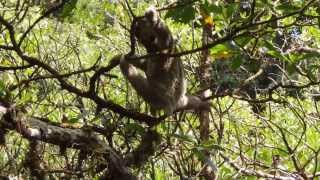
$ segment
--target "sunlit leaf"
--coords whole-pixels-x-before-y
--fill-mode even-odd
[[[212,58],[213,57],[220,60],[225,60],[230,58],[231,56],[232,58],[232,53],[229,51],[224,51],[214,54],[212,54]]]
[[[223,60],[229,59],[229,58],[233,56],[233,52],[227,45],[223,44],[218,44],[220,45],[217,45],[210,49],[210,55],[216,59]]]
[[[224,44],[219,44],[211,48],[210,49],[210,54],[217,54],[221,52],[228,51],[229,51],[229,48]]]
[[[204,19],[204,25],[206,26],[213,27],[214,23],[213,18],[210,16],[205,16]]]

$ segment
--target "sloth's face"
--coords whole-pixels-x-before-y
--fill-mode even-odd
[[[156,52],[162,50],[160,49],[159,48],[159,35],[155,30],[155,23],[149,20],[148,18],[144,17],[138,20],[137,20],[136,24],[135,35],[140,43],[145,47],[148,52]]]

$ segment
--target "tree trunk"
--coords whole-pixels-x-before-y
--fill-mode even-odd
[[[202,57],[200,63],[200,69],[199,67],[200,73],[200,78],[199,76],[200,81],[200,85],[201,89],[206,89],[211,86],[210,85],[212,70],[210,57],[209,50],[207,49],[202,51]],[[201,142],[205,142],[209,140],[210,128],[210,112],[207,110],[202,110],[200,113],[200,136]],[[204,156],[204,160],[202,160],[203,166],[204,166],[203,173],[206,179],[211,180],[216,179],[216,168],[214,164],[212,163],[211,159],[210,154],[208,151],[204,150],[203,152]],[[212,33],[213,28],[204,25],[203,29],[202,38],[202,45],[204,46],[209,43],[210,43],[210,36]],[[205,90],[202,95],[203,97],[207,97],[211,92],[210,90]]]

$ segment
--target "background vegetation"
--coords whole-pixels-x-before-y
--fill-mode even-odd
[[[320,122],[319,101],[320,9],[320,2],[316,0],[219,0],[174,1],[160,0],[155,1],[81,0],[0,0],[0,175],[4,178],[13,177],[27,179],[160,179],[256,179],[260,178],[281,179],[312,179],[320,176]],[[184,65],[188,81],[188,93],[201,96],[211,102],[211,112],[178,112],[169,117],[151,115],[145,102],[140,98],[123,77],[117,66],[109,61],[117,54],[127,54],[130,50],[130,26],[132,18],[128,7],[137,15],[142,15],[150,5],[154,5],[174,35]],[[145,55],[144,48],[138,47],[137,54],[141,56]]]

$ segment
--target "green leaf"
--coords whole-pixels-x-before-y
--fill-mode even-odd
[[[72,0],[68,2],[63,6],[63,8],[62,13],[58,16],[62,18],[63,18],[63,19],[72,15],[72,12],[75,8],[78,0]]]
[[[159,180],[161,180],[166,179],[166,175],[165,171],[161,170],[160,168],[156,168],[156,178],[154,179]]]
[[[165,16],[165,18],[171,18],[175,21],[179,22],[184,23],[186,24],[195,19],[195,10],[192,4],[191,5],[183,6],[174,9],[170,9]]]
[[[253,39],[252,36],[242,36],[236,39],[235,40],[238,46],[239,45],[240,47],[244,47]]]
[[[286,69],[289,75],[294,74],[292,73],[296,72],[296,68],[295,64],[291,63],[288,63],[286,67]]]
[[[271,42],[267,41],[266,40],[264,44],[268,49],[267,54],[271,56],[279,59],[283,61],[289,61],[289,59],[283,55],[282,54]]]
[[[230,48],[226,45],[224,44],[219,44],[215,46],[210,49],[210,54],[218,54],[224,51],[228,51],[229,49]]]
[[[310,78],[314,81],[317,81],[317,75],[319,67],[319,65],[309,65],[307,69],[306,68],[306,72],[309,78]]]
[[[195,148],[193,148],[192,151],[195,156],[200,160],[202,161],[205,160],[205,157],[203,152],[201,151],[204,149],[197,147]]]
[[[223,14],[225,18],[226,19],[230,19],[232,17],[233,13],[237,12],[236,11],[236,6],[237,8],[236,4],[229,4],[224,8],[223,9]]]
[[[281,54],[280,52],[274,50],[270,50],[266,53],[273,57],[281,59],[285,59],[284,58]]]
[[[216,144],[211,140],[208,141],[203,143],[200,147],[202,150],[210,150],[208,151],[215,149],[215,150],[219,150],[224,151],[224,148],[217,144]]]
[[[129,123],[127,124],[126,125],[126,130],[131,131],[129,132],[134,131],[135,131],[139,133],[139,134],[143,134],[145,131],[144,126],[143,128],[140,124],[134,123]]]
[[[269,50],[277,50],[273,45],[273,43],[268,41],[264,41],[265,48],[266,46],[268,49]]]
[[[79,117],[73,117],[69,119],[68,118],[68,123],[78,123],[79,121]]]
[[[276,7],[276,9],[283,11],[287,12],[286,13],[300,10],[300,7],[295,6],[288,3],[284,4],[282,4]]]
[[[5,93],[6,91],[5,85],[3,81],[0,81],[0,97],[3,96],[4,96],[7,94]]]
[[[183,141],[191,142],[192,143],[196,143],[196,139],[195,141],[194,137],[188,135],[182,134],[173,134],[172,136],[177,138],[178,139],[182,140]]]
[[[233,70],[239,69],[238,68],[242,65],[243,61],[243,57],[240,55],[235,56],[232,60],[231,67]]]
[[[206,0],[204,4],[201,4],[201,9],[207,14],[214,13],[215,15],[218,14],[222,14],[223,10],[223,7],[222,6],[218,6],[214,4],[210,3],[207,1]]]

